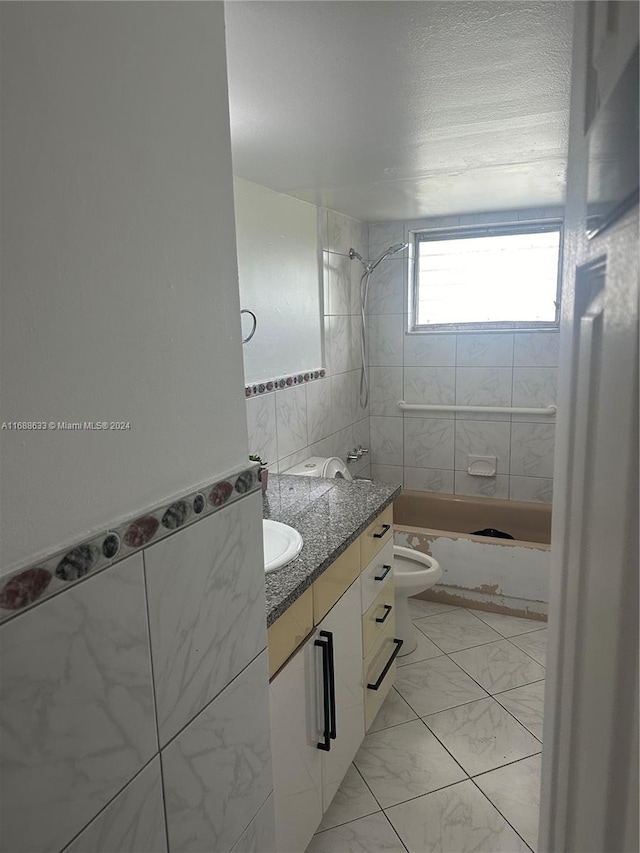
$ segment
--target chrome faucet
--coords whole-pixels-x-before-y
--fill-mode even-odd
[[[357,461],[362,458],[362,456],[369,453],[369,448],[364,448],[361,444],[356,447],[347,454],[346,461],[351,462]]]

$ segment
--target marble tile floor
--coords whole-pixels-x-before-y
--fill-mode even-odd
[[[528,853],[536,851],[538,822],[547,623],[412,599],[409,604],[413,621],[419,632],[418,648],[411,654],[399,659],[395,684],[380,710],[306,853]]]

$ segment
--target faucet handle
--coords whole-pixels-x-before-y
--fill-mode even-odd
[[[355,449],[348,452],[346,459],[347,462],[353,462],[358,460],[359,456],[356,450]]]
[[[361,445],[357,445],[356,451],[358,455],[358,457],[360,457],[369,453],[369,448],[365,448]]]

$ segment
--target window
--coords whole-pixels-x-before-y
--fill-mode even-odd
[[[559,318],[559,273],[562,232],[560,223],[552,223],[459,230],[448,232],[419,232],[414,235],[413,331],[442,330],[531,328],[552,328],[557,326]]]

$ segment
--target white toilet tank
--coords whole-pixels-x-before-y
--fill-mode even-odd
[[[281,473],[289,475],[297,475],[344,479],[349,480],[353,479],[344,462],[337,457],[311,457],[306,460]]]

